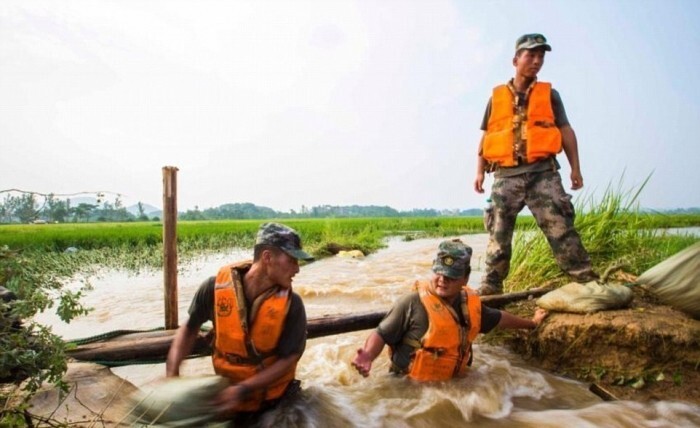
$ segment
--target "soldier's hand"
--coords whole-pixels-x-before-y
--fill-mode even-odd
[[[214,402],[219,413],[226,414],[232,411],[241,403],[245,400],[250,391],[250,389],[242,385],[231,385],[224,389],[215,397]]]
[[[484,179],[484,173],[477,173],[474,183],[474,190],[478,193],[484,193],[483,185]]]
[[[582,188],[583,186],[583,178],[580,172],[572,171],[571,176],[571,185],[572,183],[571,189],[573,190],[577,190]]]
[[[357,349],[357,354],[351,363],[354,368],[364,377],[368,377],[371,369],[372,364],[372,360],[362,348]]]
[[[548,314],[548,313],[545,309],[541,308],[537,308],[535,314],[532,319],[536,326],[539,326],[544,319]]]

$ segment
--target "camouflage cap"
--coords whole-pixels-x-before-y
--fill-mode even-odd
[[[269,222],[261,225],[257,233],[256,241],[256,245],[271,245],[279,248],[292,257],[303,260],[309,261],[315,259],[310,255],[302,250],[301,240],[297,232],[293,229],[287,226],[277,223]]]
[[[470,261],[472,253],[472,249],[468,246],[458,239],[443,241],[439,246],[437,256],[433,263],[432,271],[437,274],[446,276],[450,278],[460,278],[465,276],[470,266]]]
[[[516,53],[522,49],[534,49],[540,47],[544,47],[544,51],[552,51],[551,46],[547,42],[546,38],[542,34],[535,33],[531,34],[526,34],[519,37],[516,42],[515,49]]]

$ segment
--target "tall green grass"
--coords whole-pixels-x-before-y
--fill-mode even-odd
[[[91,265],[120,268],[136,271],[145,268],[162,267],[162,223],[125,223],[59,224],[31,225],[0,225],[0,245],[44,257],[48,255],[65,260],[70,266]],[[292,219],[278,220],[296,229],[300,233],[305,248],[319,259],[332,253],[331,248],[357,249],[367,254],[382,248],[388,236],[401,236],[405,238],[450,236],[483,232],[482,218],[478,217],[457,218],[388,218]],[[177,226],[179,260],[184,263],[204,253],[233,248],[252,248],[258,228],[265,220],[224,220],[220,221],[180,221]],[[70,247],[79,249],[75,252],[64,253]]]
[[[43,257],[52,256],[71,266],[95,265],[137,271],[144,268],[162,268],[162,223],[131,222],[126,223],[51,224],[37,225],[0,225],[0,246]],[[576,224],[597,268],[604,269],[607,264],[626,255],[641,267],[647,267],[688,244],[689,239],[651,236],[650,228],[700,226],[700,215],[666,215],[642,213],[630,204],[637,196],[618,191],[608,190],[601,203],[588,202],[590,209],[580,206],[576,210],[584,213],[577,218]],[[441,217],[419,218],[399,218],[285,219],[280,221],[299,231],[306,250],[318,258],[332,254],[331,247],[362,250],[366,255],[385,246],[385,239],[390,236],[401,236],[408,240],[423,237],[442,237],[484,232],[481,217]],[[252,248],[258,227],[266,220],[223,220],[219,221],[180,221],[177,226],[179,262],[183,263],[204,253],[234,248]],[[513,268],[505,287],[517,289],[563,277],[555,264],[548,246],[531,216],[518,217],[514,247]],[[69,247],[78,248],[76,253],[63,253]]]
[[[71,247],[87,250],[123,246],[156,246],[162,242],[162,223],[131,222],[127,223],[99,223],[24,225],[0,225],[0,246],[6,245],[13,249],[33,249],[59,252]],[[325,241],[330,241],[352,245],[365,245],[369,249],[376,249],[384,237],[392,235],[410,236],[417,233],[429,236],[442,236],[483,232],[483,226],[480,217],[442,218],[370,218],[316,219],[290,219],[278,220],[293,227],[299,231],[305,244],[316,245]],[[179,221],[177,227],[178,243],[194,249],[217,249],[252,245],[259,225],[268,220],[222,220],[218,221]]]
[[[666,216],[658,214],[653,215],[641,212],[638,203],[638,197],[646,184],[646,181],[637,188],[625,191],[620,181],[617,188],[608,187],[598,203],[589,197],[576,205],[577,217],[575,221],[576,228],[591,258],[594,269],[602,274],[607,268],[619,265],[624,266],[624,270],[637,275],[666,258],[699,240],[699,238],[686,235],[671,235],[659,230],[668,227],[697,226],[697,216]],[[551,282],[558,283],[569,282],[568,278],[557,266],[548,243],[543,234],[535,224],[517,230],[514,238],[513,251],[510,274],[503,286],[506,291],[518,291]]]

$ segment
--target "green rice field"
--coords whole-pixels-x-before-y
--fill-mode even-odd
[[[388,236],[403,236],[407,238],[447,236],[463,234],[485,233],[481,217],[436,217],[432,218],[353,218],[331,219],[291,219],[279,220],[300,232],[305,245],[311,249],[318,248],[330,240],[339,244],[370,251],[379,249],[381,239]],[[0,225],[0,246],[7,246],[12,249],[60,252],[71,247],[85,250],[124,246],[157,246],[162,244],[163,223],[145,222],[129,222],[125,223],[85,223],[9,225]],[[268,220],[221,220],[217,221],[180,221],[177,226],[178,243],[189,248],[212,249],[252,245],[258,226]],[[700,215],[627,214],[611,213],[618,218],[615,224],[633,222],[633,230],[675,228],[700,226]],[[521,216],[518,220],[518,229],[527,230],[536,226],[531,216]],[[595,213],[580,215],[579,220],[595,217]]]
[[[484,232],[481,217],[459,218],[393,218],[293,219],[277,220],[294,228],[300,233],[305,246],[312,250],[320,250],[323,244],[331,241],[344,246],[370,251],[377,250],[383,237],[399,235],[408,238],[422,236],[442,236]],[[6,245],[14,249],[60,252],[71,247],[86,250],[123,246],[156,246],[162,243],[163,223],[141,222],[123,223],[36,224],[24,225],[0,225],[0,246]],[[258,228],[263,222],[276,220],[223,220],[219,221],[180,221],[177,226],[178,243],[188,248],[209,249],[215,250],[222,248],[252,245]],[[525,224],[532,219],[523,218]]]
[[[27,256],[42,258],[51,257],[78,268],[88,265],[134,269],[162,267],[162,223],[146,222],[124,223],[101,223],[0,225],[0,247],[22,252]],[[594,265],[601,271],[611,264],[624,261],[631,272],[638,273],[698,240],[695,236],[658,236],[652,230],[700,226],[700,215],[669,215],[640,213],[623,209],[622,200],[610,194],[605,200],[576,218],[577,228],[592,258]],[[425,237],[437,237],[484,233],[482,217],[436,217],[432,218],[349,218],[327,219],[286,219],[280,221],[296,229],[302,237],[304,248],[318,258],[328,256],[338,249],[356,249],[368,254],[383,247],[385,238],[395,235],[407,240]],[[177,226],[178,254],[181,263],[204,253],[236,247],[251,248],[259,225],[268,220],[225,220],[221,221],[180,221]],[[525,287],[531,282],[560,278],[564,276],[556,265],[543,235],[539,233],[532,216],[520,216],[517,224],[511,274],[506,285],[510,291]],[[79,250],[66,252],[70,247]]]

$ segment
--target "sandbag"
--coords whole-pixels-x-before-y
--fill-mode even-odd
[[[197,426],[205,427],[227,426],[213,421],[217,413],[213,402],[216,396],[225,388],[230,385],[230,381],[220,376],[210,375],[206,376],[183,378],[169,378],[149,392],[138,391],[130,396],[133,407],[128,419],[133,424],[137,426],[160,427],[190,427]]]
[[[651,268],[638,277],[637,283],[651,292],[663,303],[682,311],[700,320],[700,241]]]
[[[364,254],[362,251],[358,250],[350,250],[348,251],[340,250],[337,255],[338,257],[351,258],[355,259],[364,258]]]
[[[632,291],[626,286],[615,284],[600,284],[596,281],[592,281],[584,284],[573,282],[565,285],[544,295],[540,298],[536,302],[539,307],[552,311],[579,313],[592,313],[603,310],[617,309],[627,307],[632,300],[633,296]]]

